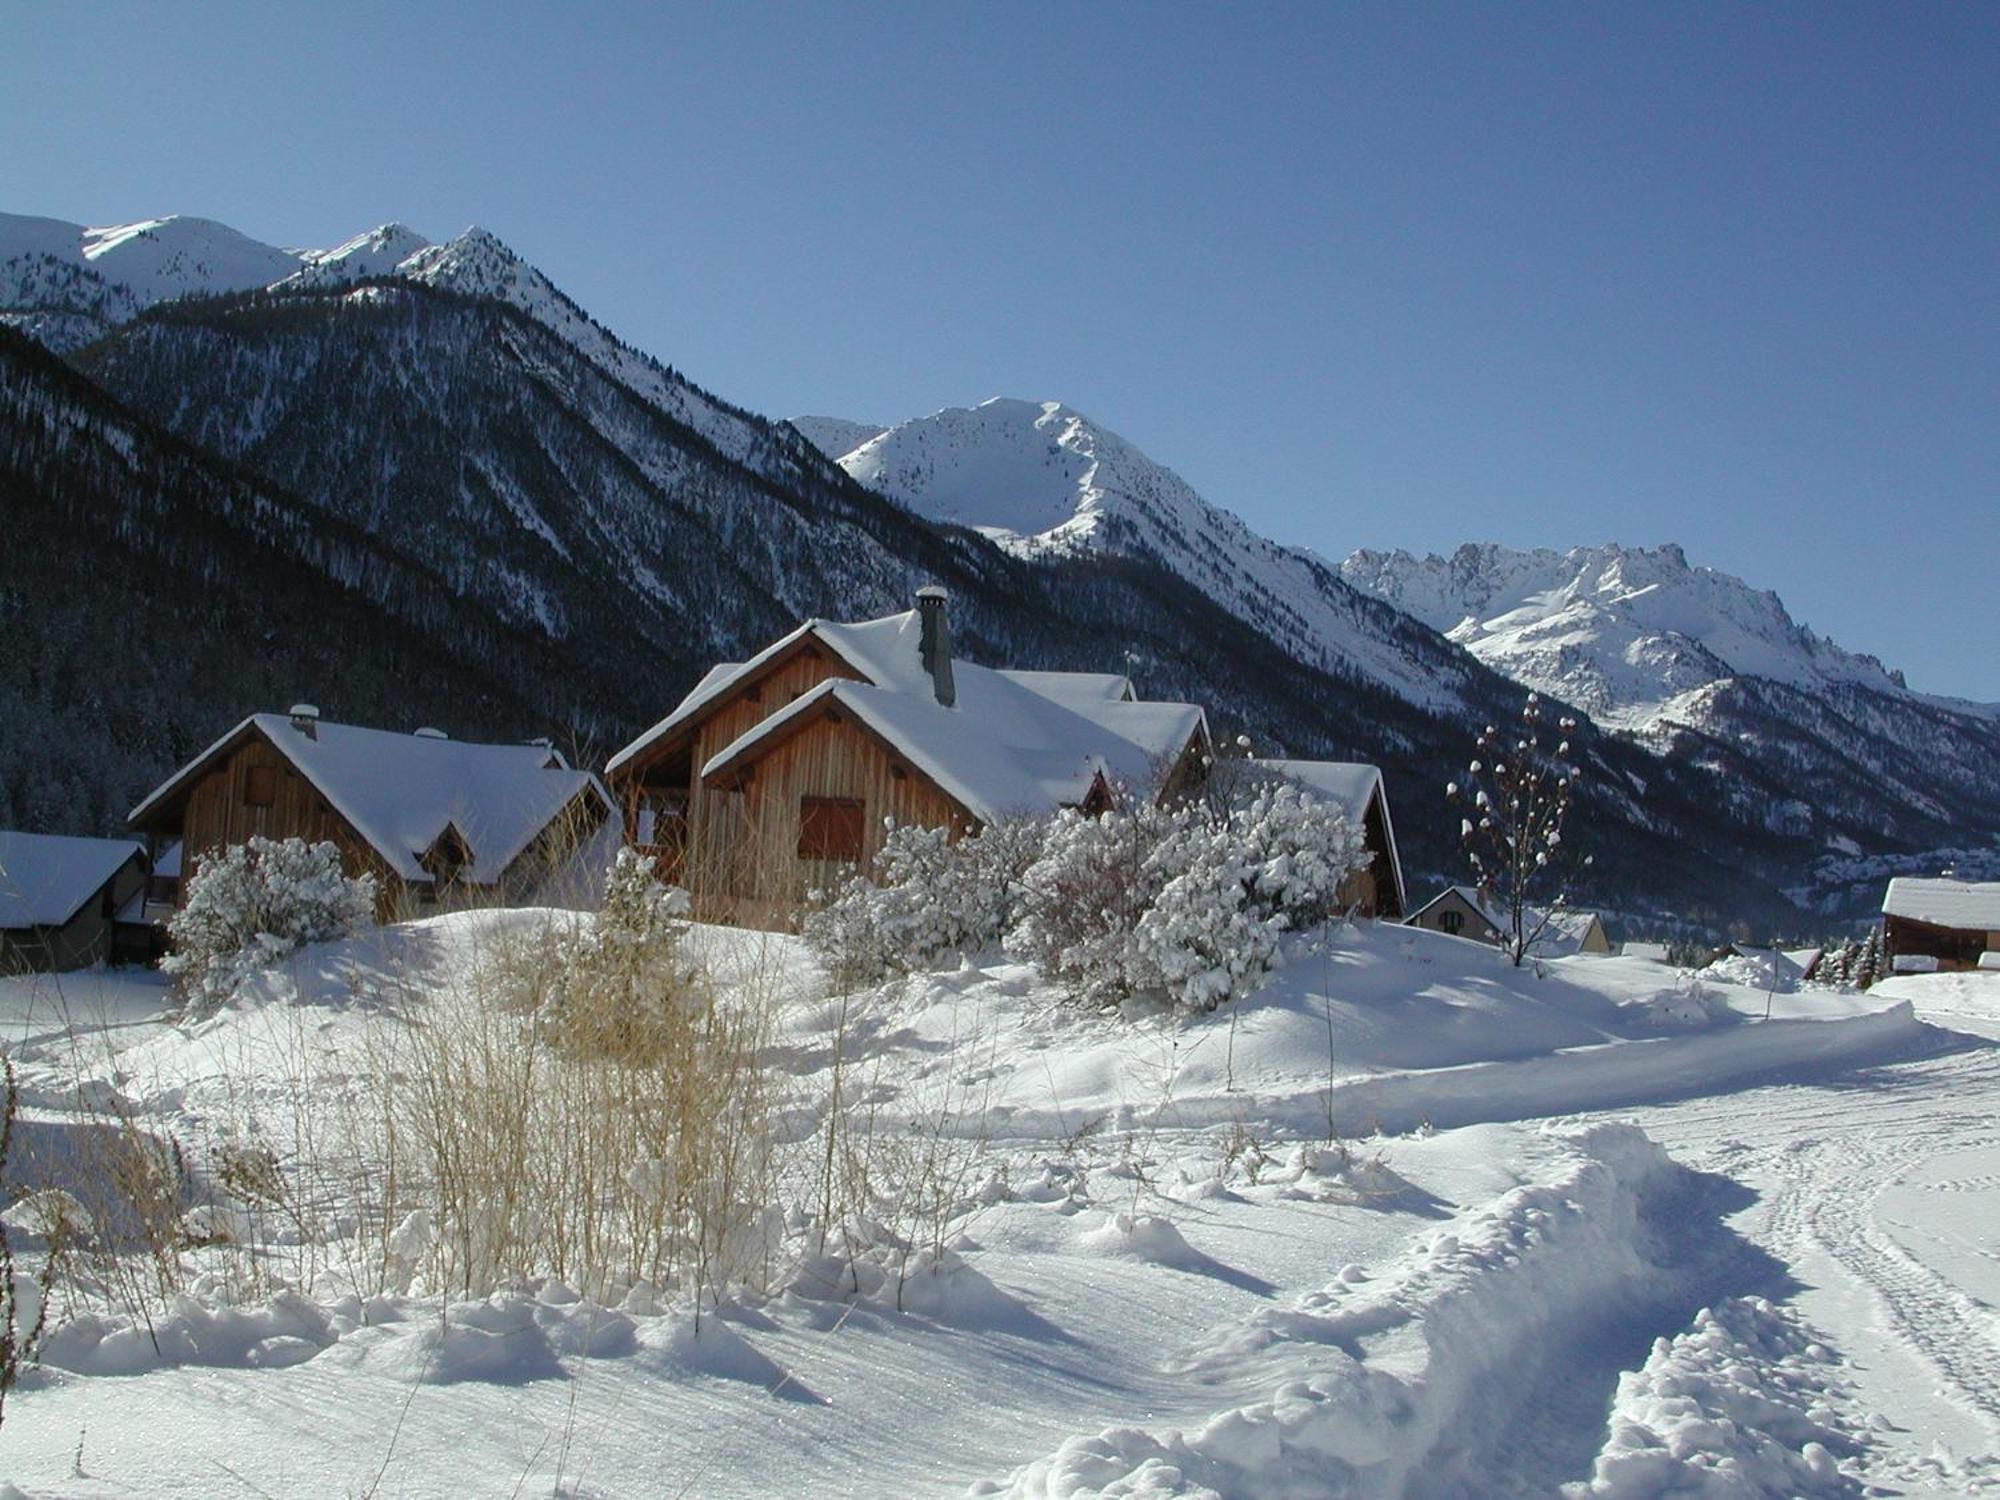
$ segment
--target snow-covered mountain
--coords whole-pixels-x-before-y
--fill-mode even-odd
[[[0,320],[22,329],[53,348],[73,348],[126,321],[148,306],[178,297],[242,291],[267,286],[297,272],[312,254],[269,246],[209,219],[178,216],[96,227],[25,215],[0,214]]]
[[[1616,545],[1519,551],[1488,543],[1468,543],[1446,557],[1359,550],[1340,566],[1345,581],[1423,620],[1513,679],[1583,707],[1601,723],[1637,731],[1698,718],[1712,685],[1730,678],[1756,677],[1811,693],[1850,686],[1891,695],[1907,693],[1903,678],[1872,656],[1850,653],[1794,621],[1777,595],[1710,568],[1691,566],[1678,545],[1631,549]]]
[[[819,417],[776,423],[722,401],[604,328],[493,235],[475,227],[439,244],[392,223],[326,250],[276,250],[201,220],[167,219],[109,229],[0,217],[0,317],[68,358],[67,372],[20,357],[0,386],[80,380],[136,420],[269,487],[271,499],[211,513],[222,533],[296,504],[292,557],[330,584],[459,636],[458,656],[505,675],[524,650],[575,664],[566,721],[582,733],[629,722],[715,659],[736,659],[803,615],[858,617],[900,607],[918,581],[942,581],[953,593],[954,633],[972,659],[1135,674],[1151,696],[1195,700],[1276,750],[1379,762],[1394,785],[1406,865],[1443,872],[1453,861],[1441,787],[1479,725],[1516,710],[1529,667],[1487,662],[1439,632],[1480,616],[1413,565],[1404,605],[1366,593],[1319,556],[1265,540],[1123,439],[1060,404],[996,400],[889,428]],[[1596,897],[1651,920],[1779,909],[1779,883],[1813,898],[1812,860],[1898,857],[2000,835],[2000,717],[1907,693],[1893,675],[1799,631],[1775,600],[1726,581],[1690,593],[1675,576],[1676,553],[1648,574],[1630,557],[1576,590],[1597,612],[1563,617],[1616,659],[1556,688],[1631,734],[1583,732]],[[84,491],[32,425],[9,435],[16,486],[59,507]],[[1480,606],[1526,609],[1569,586],[1523,567],[1482,592]],[[240,710],[226,684],[161,707],[161,732],[200,743],[194,711]],[[88,607],[109,618],[128,597],[179,597],[187,580],[134,582],[107,571]],[[244,613],[277,610],[255,568],[241,578]],[[137,685],[154,676],[143,647],[119,657]],[[1679,716],[1631,717],[1633,704],[1671,702]],[[69,399],[29,393],[29,408],[54,411]]]
[[[931,518],[981,530],[1015,555],[1040,559],[1098,553],[1144,556],[1161,563],[1304,662],[1386,687],[1414,705],[1445,713],[1462,704],[1468,686],[1462,662],[1346,584],[1323,558],[1261,538],[1234,514],[1209,503],[1176,473],[1105,427],[1059,402],[993,398],[971,408],[950,408],[879,431],[845,452],[834,450],[862,425],[821,418],[793,419],[855,479]]]

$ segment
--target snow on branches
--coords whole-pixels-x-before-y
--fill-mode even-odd
[[[278,962],[303,945],[343,936],[371,920],[376,889],[374,876],[344,877],[337,848],[331,841],[308,845],[297,837],[276,841],[260,835],[203,858],[189,886],[186,903],[168,922],[174,950],[161,965],[173,977],[184,1005],[194,1014],[211,1011],[228,1002],[243,979]]]
[[[1322,924],[1337,907],[1342,880],[1367,860],[1361,832],[1338,810],[1285,783],[1250,787],[1234,809],[1198,803],[1166,808],[1147,802],[1092,817],[1071,809],[1039,822],[1001,824],[955,842],[942,830],[893,828],[870,876],[853,878],[806,925],[806,935],[840,977],[859,981],[923,967],[948,953],[977,951],[1000,943],[1087,1002],[1109,1004],[1141,992],[1159,994],[1180,1010],[1206,1010],[1249,993],[1277,961],[1281,934]]]
[[[1515,965],[1519,966],[1565,904],[1560,890],[1540,908],[1528,904],[1539,887],[1553,883],[1563,862],[1562,824],[1582,771],[1568,760],[1576,721],[1566,716],[1555,721],[1555,745],[1548,745],[1540,695],[1529,693],[1517,729],[1505,732],[1489,724],[1480,735],[1464,783],[1448,782],[1445,795],[1462,807],[1461,838],[1480,891],[1501,923],[1500,944]]]

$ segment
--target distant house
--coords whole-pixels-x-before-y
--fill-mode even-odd
[[[1010,816],[1047,814],[1063,807],[1100,810],[1138,789],[1165,797],[1202,780],[1210,754],[1205,716],[1194,704],[1139,701],[1129,678],[1114,674],[996,670],[953,658],[945,592],[931,587],[913,610],[855,624],[809,620],[743,662],[717,665],[670,714],[612,757],[606,777],[624,812],[627,837],[691,892],[703,914],[765,925],[783,920],[799,897],[873,861],[889,823],[972,831]]]
[[[1382,776],[1379,768],[1368,764],[1274,759],[1254,761],[1255,765],[1292,780],[1318,798],[1340,807],[1354,825],[1364,830],[1365,846],[1373,857],[1365,867],[1350,874],[1340,893],[1340,904],[1353,915],[1401,920],[1406,910],[1405,888]]]
[[[571,768],[547,743],[487,744],[452,740],[433,728],[407,734],[327,722],[308,704],[284,714],[252,714],[139,803],[127,820],[162,856],[158,867],[193,877],[205,855],[259,835],[336,844],[346,873],[378,878],[377,918],[386,921],[435,910],[442,904],[510,904],[541,898],[546,885],[613,814],[611,802],[595,776]],[[187,884],[179,880],[150,892],[155,901],[184,902]]]
[[[144,961],[150,954],[149,932],[143,909],[148,872],[144,847],[135,841],[44,835],[0,830],[0,975],[27,970],[69,970],[100,961]]]
[[[1666,964],[1670,962],[1668,946],[1664,944],[1639,941],[1625,941],[1619,949],[1620,956],[1644,959],[1651,962]]]
[[[1507,913],[1495,910],[1475,888],[1451,885],[1407,918],[1407,924],[1495,945],[1501,944],[1507,925]],[[1596,913],[1577,909],[1533,909],[1523,915],[1530,931],[1540,924],[1543,930],[1530,949],[1535,956],[1552,958],[1580,954],[1604,956],[1613,952],[1602,923]]]
[[[1933,959],[1938,970],[1951,971],[1982,967],[1982,955],[2000,951],[2000,882],[1965,882],[1952,879],[1891,878],[1882,904],[1885,955],[1893,967],[1912,967],[1898,962],[1905,959]]]

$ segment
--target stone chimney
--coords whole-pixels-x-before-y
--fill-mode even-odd
[[[944,707],[954,706],[955,698],[947,609],[949,596],[943,588],[931,584],[918,590],[916,600],[921,626],[920,651],[923,668],[931,675],[936,701]]]

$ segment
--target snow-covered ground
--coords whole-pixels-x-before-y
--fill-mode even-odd
[[[2000,1185],[2000,976],[1901,978],[1865,997],[1705,987],[1640,960],[1567,959],[1523,972],[1456,938],[1362,924],[1306,946],[1250,1001],[1193,1022],[1075,1012],[1024,969],[995,959],[840,1001],[793,942],[703,929],[698,942],[719,972],[762,975],[779,1003],[770,1061],[788,1089],[782,1117],[811,1137],[836,1078],[888,1155],[921,1160],[963,1211],[938,1232],[943,1254],[889,1232],[849,1254],[789,1252],[776,1286],[705,1315],[642,1287],[594,1303],[546,1279],[447,1304],[421,1290],[342,1296],[334,1256],[314,1285],[233,1302],[212,1283],[137,1329],[110,1318],[67,1328],[4,1409],[0,1478],[31,1496],[292,1494],[1402,1496],[1723,1495],[1967,1494],[2000,1485],[1993,1212]],[[500,935],[540,919],[510,913],[437,919],[306,952],[263,998],[187,1028],[164,1024],[157,980],[118,972],[0,983],[0,1034],[23,1075],[25,1137],[46,1169],[72,1130],[111,1111],[193,1147],[254,1123],[268,1139],[370,1093],[377,1041],[441,1004]]]

